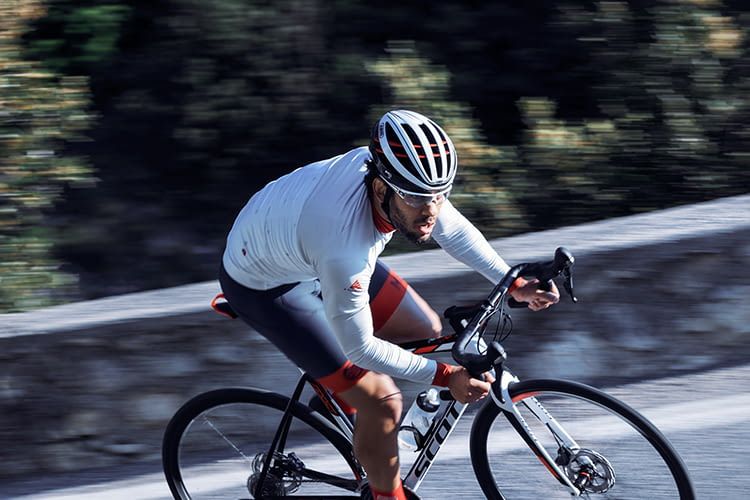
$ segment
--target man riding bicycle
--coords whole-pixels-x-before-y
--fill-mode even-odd
[[[373,499],[407,499],[399,475],[397,433],[402,411],[402,395],[391,377],[446,387],[460,402],[474,402],[486,396],[493,378],[487,373],[484,381],[471,378],[464,368],[437,362],[403,350],[394,343],[439,336],[442,328],[438,314],[400,277],[377,258],[396,230],[418,245],[433,239],[450,254],[496,284],[509,268],[481,234],[448,200],[457,169],[457,155],[453,144],[442,128],[425,116],[411,111],[398,110],[385,113],[374,127],[369,147],[360,147],[336,157],[312,163],[271,182],[253,196],[238,215],[229,234],[220,272],[220,283],[226,298],[238,315],[282,351],[291,360],[333,392],[344,408],[357,413],[354,435],[355,454],[367,472]],[[549,292],[537,289],[537,282],[518,279],[509,292],[517,300],[528,303],[531,310],[541,310],[557,302],[560,296],[554,284]]]

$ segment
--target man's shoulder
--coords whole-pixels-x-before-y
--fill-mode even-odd
[[[314,166],[326,166],[348,164],[354,165],[356,167],[364,165],[366,160],[370,158],[369,148],[365,146],[361,147],[358,147],[337,155],[323,159],[315,161],[306,165],[302,168]]]

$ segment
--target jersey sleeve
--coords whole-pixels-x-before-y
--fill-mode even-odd
[[[433,238],[451,256],[470,267],[484,276],[494,284],[498,283],[511,267],[499,256],[479,230],[464,217],[447,199],[442,207],[433,232]]]
[[[432,383],[437,367],[436,362],[405,350],[394,344],[374,336],[372,316],[370,311],[368,289],[373,269],[372,264],[364,260],[355,262],[344,259],[331,259],[320,264],[319,274],[324,305],[327,317],[345,354],[351,362],[363,368],[395,377],[428,384]]]

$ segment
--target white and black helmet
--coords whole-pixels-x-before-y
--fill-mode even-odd
[[[457,157],[453,143],[443,129],[430,119],[418,113],[406,110],[393,110],[383,115],[373,130],[370,145],[370,150],[379,174],[389,183],[408,193],[431,193],[449,190],[453,182],[457,169]]]

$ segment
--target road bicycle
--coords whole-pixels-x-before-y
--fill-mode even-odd
[[[484,496],[490,499],[549,499],[575,497],[613,499],[695,499],[695,491],[684,462],[662,433],[639,412],[602,391],[580,383],[556,379],[520,380],[506,367],[506,354],[500,342],[506,338],[508,316],[504,306],[522,307],[506,292],[517,277],[538,278],[541,288],[549,288],[552,279],[562,276],[564,289],[575,303],[572,275],[573,254],[559,247],[551,261],[518,264],[512,267],[485,300],[474,306],[452,306],[444,314],[456,333],[442,337],[406,343],[401,346],[422,355],[451,351],[454,360],[475,376],[493,370],[496,377],[490,395],[475,415],[470,433],[470,457],[475,477]],[[368,488],[366,474],[354,455],[352,443],[353,426],[329,392],[304,372],[290,397],[256,388],[224,388],[198,395],[181,407],[168,424],[163,441],[163,465],[168,485],[175,499],[233,498],[360,498]],[[449,391],[442,390],[440,407],[402,483],[417,492],[444,444],[465,413],[467,406],[451,398]],[[306,387],[311,387],[326,407],[318,413],[300,401]],[[224,312],[232,314],[228,304],[222,303]]]

